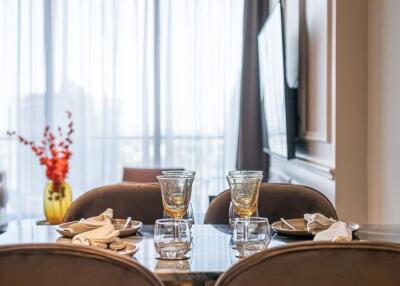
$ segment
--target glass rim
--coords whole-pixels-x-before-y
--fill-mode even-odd
[[[159,180],[172,179],[193,179],[193,176],[188,175],[172,174],[162,174],[164,175],[159,175],[155,177]]]
[[[252,174],[250,175],[227,175],[226,177],[228,180],[233,179],[242,179],[257,180],[261,179],[262,180],[264,176],[259,174]]]
[[[160,172],[164,175],[171,174],[190,174],[195,175],[196,173],[196,171],[188,170],[165,170]]]
[[[237,217],[239,218],[234,218],[234,222],[236,223],[237,222],[243,222],[247,221],[254,222],[267,222],[269,225],[269,222],[268,218],[264,217],[257,216],[253,216],[248,218]]]
[[[259,174],[263,175],[264,171],[260,170],[233,170],[228,172],[230,176],[231,175],[237,175],[235,174],[241,175],[258,174]]]
[[[187,223],[188,225],[189,221],[188,219],[179,218],[181,219],[171,218],[164,218],[160,219],[157,219],[155,222],[155,224],[163,225],[173,223]]]

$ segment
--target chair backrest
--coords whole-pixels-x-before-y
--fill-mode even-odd
[[[396,244],[384,243],[351,242],[341,243],[322,242],[320,243],[308,242],[306,243],[294,243],[287,246],[274,248],[244,259],[233,266],[218,279],[216,286],[263,285],[298,286],[321,285],[352,285],[356,286],[381,285],[389,286],[394,285],[400,285],[400,273],[398,269],[400,262],[400,245]]]
[[[65,244],[22,244],[14,245],[0,246],[0,285],[7,285],[20,286],[24,285],[41,286],[79,286],[96,285],[100,286],[127,285],[162,286],[163,284],[157,277],[144,267],[130,258],[128,258],[102,250],[81,246]]]
[[[263,183],[260,187],[258,207],[259,216],[267,217],[270,223],[277,221],[282,217],[287,219],[292,218],[301,218],[306,213],[313,213],[318,212],[323,214],[328,217],[332,217],[337,219],[336,211],[328,199],[321,193],[311,188],[299,185],[270,183]],[[231,200],[229,190],[226,190],[217,196],[210,204],[206,212],[204,224],[229,224],[229,219],[228,213]]]
[[[123,174],[123,182],[134,182],[141,183],[158,182],[156,176],[162,175],[162,171],[178,171],[185,170],[182,168],[176,168],[158,169],[154,169],[132,168],[124,167]]]
[[[155,220],[163,217],[163,210],[160,186],[158,184],[150,183],[146,184],[142,183],[124,183],[120,184],[104,186],[92,190],[85,193],[74,201],[68,210],[64,217],[64,222],[73,221],[98,215],[108,208],[114,209],[114,218],[124,218],[131,216],[133,220],[137,220],[147,224],[154,224]]]

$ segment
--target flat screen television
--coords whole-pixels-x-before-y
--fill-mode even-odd
[[[262,113],[263,147],[264,151],[272,155],[280,156],[289,159],[294,158],[295,154],[295,139],[297,131],[297,88],[292,89],[288,87],[285,59],[285,47],[284,26],[281,5],[279,1],[269,16],[266,22],[258,35],[258,46],[260,81],[260,90]]]

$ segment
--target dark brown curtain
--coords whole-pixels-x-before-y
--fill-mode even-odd
[[[245,0],[244,7],[243,47],[243,56],[240,98],[239,133],[238,140],[237,161],[236,166],[238,169],[259,170],[264,170],[265,179],[268,177],[268,159],[262,148],[262,134],[261,109],[260,94],[259,71],[257,35],[268,17],[269,9],[269,0]]]

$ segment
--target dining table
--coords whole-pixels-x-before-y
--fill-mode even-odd
[[[235,263],[239,261],[231,247],[231,234],[229,225],[216,225],[194,224],[191,229],[193,240],[189,258],[185,260],[160,260],[156,258],[156,253],[153,242],[153,225],[144,225],[142,229],[134,235],[122,238],[125,242],[134,243],[139,249],[132,258],[150,270],[162,280],[165,284],[184,283],[190,283],[190,285],[204,285],[211,284],[224,272]],[[0,245],[30,243],[68,243],[69,240],[61,236],[56,230],[54,225],[38,225],[36,219],[24,219],[11,221],[6,225],[0,227]],[[363,241],[380,241],[400,243],[400,225],[361,225],[359,230],[354,234],[353,239]],[[313,238],[301,237],[287,237],[275,235],[267,248],[272,248],[285,245],[291,243],[296,243],[311,240]]]

